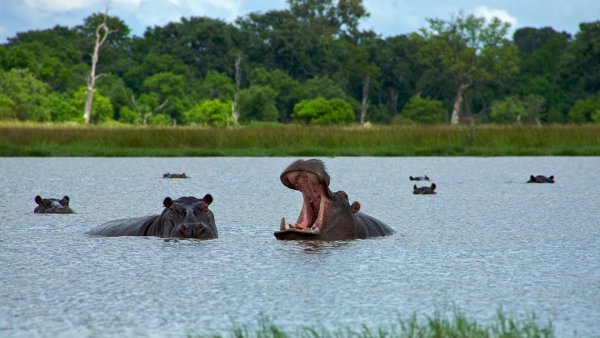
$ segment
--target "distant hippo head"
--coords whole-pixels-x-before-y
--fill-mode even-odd
[[[548,177],[541,175],[533,176],[535,175],[530,175],[530,177],[529,181],[526,182],[529,183],[555,183],[554,177],[553,175]]]
[[[194,197],[182,197],[174,201],[170,197],[166,197],[163,202],[165,209],[157,221],[156,227],[156,231],[161,233],[145,234],[148,235],[157,235],[163,237],[173,237],[188,238],[207,239],[218,238],[218,233],[213,214],[209,207],[213,200],[212,195],[207,194],[201,199]]]
[[[430,187],[425,186],[421,187],[417,187],[417,185],[414,185],[413,188],[413,194],[436,194],[435,190],[436,188],[436,184],[434,183],[432,183]]]
[[[34,209],[34,213],[49,213],[66,214],[73,213],[73,210],[69,206],[69,202],[70,200],[68,196],[65,196],[61,199],[47,198],[43,198],[38,195],[35,198],[35,202],[37,203],[37,207]]]
[[[298,160],[289,165],[280,176],[281,182],[288,188],[300,191],[303,196],[303,205],[299,216],[295,224],[291,224],[286,228],[285,219],[281,219],[280,231],[275,232],[275,238],[280,239],[310,239],[333,240],[361,238],[391,234],[393,230],[383,223],[367,215],[360,213],[360,204],[356,202],[350,204],[346,192],[340,191],[333,193],[329,188],[330,178],[322,161],[315,159],[309,160]]]

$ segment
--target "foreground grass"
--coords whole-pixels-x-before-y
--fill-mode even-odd
[[[192,127],[165,127],[91,126],[51,124],[12,123],[0,123],[0,156],[230,156],[477,156],[600,155],[600,125],[502,126],[463,126],[453,127],[445,125],[431,126],[376,126],[369,128],[354,126],[311,127],[294,125],[247,127],[236,129],[223,129]]]
[[[236,326],[227,334],[189,335],[189,337],[202,337],[221,338],[230,337],[241,338],[246,337],[269,338],[302,337],[318,338],[323,337],[342,337],[373,338],[377,337],[419,338],[466,337],[499,338],[532,338],[555,337],[551,321],[544,325],[539,325],[534,315],[529,315],[525,319],[518,321],[508,318],[502,311],[498,311],[495,321],[488,324],[479,324],[475,320],[467,318],[464,314],[456,310],[451,318],[438,314],[423,320],[418,320],[415,314],[409,320],[400,320],[395,324],[384,327],[371,328],[364,325],[357,328],[347,328],[329,329],[309,326],[293,331],[285,331],[268,319],[264,318],[260,319],[256,328],[250,330],[248,327]]]

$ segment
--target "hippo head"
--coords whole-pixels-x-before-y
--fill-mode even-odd
[[[64,196],[62,199],[44,198],[40,197],[42,196],[37,195],[34,199],[38,206],[34,209],[34,213],[51,213],[64,214],[73,213],[72,209],[69,206],[69,202],[70,200],[68,196]]]
[[[351,204],[345,191],[331,192],[329,188],[330,178],[322,161],[315,159],[309,160],[297,160],[287,167],[280,176],[281,182],[288,188],[300,191],[303,196],[303,205],[298,218],[295,224],[291,224],[286,228],[285,219],[281,219],[280,231],[275,231],[275,238],[280,239],[319,239],[326,240],[342,238],[355,238],[357,230],[354,214],[360,210],[360,205],[357,201]]]
[[[174,201],[170,197],[166,197],[163,202],[165,209],[163,222],[168,223],[163,225],[163,229],[168,232],[164,237],[172,237],[206,239],[218,238],[218,234],[213,213],[208,207],[212,203],[213,198],[210,194],[206,194],[201,200],[195,197],[182,197]]]

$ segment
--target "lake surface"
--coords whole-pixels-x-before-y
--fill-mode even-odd
[[[361,201],[362,211],[388,223],[397,233],[389,237],[325,243],[276,241],[273,234],[283,216],[291,223],[297,219],[302,201],[300,193],[286,188],[279,181],[280,172],[296,158],[0,158],[0,337],[142,336],[181,337],[187,334],[221,332],[237,325],[255,325],[263,315],[290,331],[310,324],[334,328],[364,324],[372,327],[383,326],[414,314],[428,316],[458,307],[469,317],[485,323],[494,320],[498,308],[517,320],[534,311],[541,325],[551,319],[557,336],[600,337],[600,190],[600,157],[402,158],[359,158],[323,158],[331,175],[331,191],[346,190],[351,200]],[[214,195],[213,210],[221,237],[207,241],[168,241],[158,238],[127,237],[107,238],[87,236],[84,232],[109,220],[161,213],[164,197],[201,196],[207,193]],[[75,215],[33,215],[36,195],[59,198],[69,194]],[[427,175],[437,184],[438,195],[413,195],[410,176]],[[556,175],[556,184],[524,184],[530,174]],[[161,179],[165,172],[185,172],[191,179],[175,180]]]

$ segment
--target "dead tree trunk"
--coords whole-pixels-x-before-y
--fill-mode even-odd
[[[96,39],[94,49],[92,56],[91,65],[91,69],[87,84],[86,99],[84,107],[84,117],[86,125],[90,125],[92,105],[93,105],[93,96],[95,89],[95,83],[97,79],[101,77],[101,74],[96,76],[96,67],[99,60],[100,49],[107,39],[110,34],[116,32],[109,29],[106,23],[106,15],[105,15],[103,23],[99,25],[96,29],[95,34]]]
[[[458,125],[459,121],[459,116],[460,108],[462,103],[465,90],[468,88],[468,85],[463,83],[459,83],[457,86],[456,95],[454,100],[453,109],[450,121],[451,125]]]
[[[397,105],[399,93],[398,92],[395,88],[390,88],[389,93],[389,104],[390,108],[394,115],[397,113]]]
[[[363,80],[362,95],[361,111],[360,118],[360,124],[362,125],[365,123],[365,119],[368,108],[369,102],[368,95],[369,97],[369,92],[370,76],[367,74]]]
[[[233,125],[234,128],[237,128],[238,124],[239,114],[239,95],[241,80],[241,69],[240,71],[241,56],[238,56],[235,63],[235,82],[236,90],[234,96],[234,100],[232,109]]]

